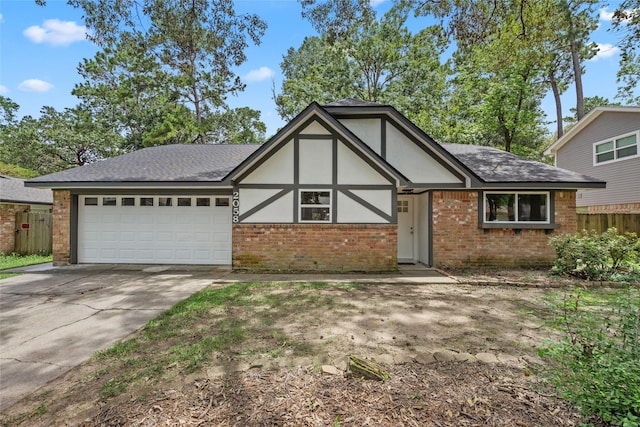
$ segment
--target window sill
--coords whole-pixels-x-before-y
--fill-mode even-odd
[[[480,229],[515,229],[519,230],[526,229],[535,229],[552,230],[560,228],[560,224],[550,223],[497,223],[485,222],[480,224]]]

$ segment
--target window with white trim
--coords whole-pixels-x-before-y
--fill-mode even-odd
[[[632,133],[623,135],[612,139],[595,143],[593,146],[594,165],[621,160],[638,156],[638,141],[640,138],[640,130]]]
[[[299,218],[300,222],[331,222],[331,191],[327,190],[300,190],[299,197]]]
[[[546,192],[484,192],[484,221],[490,223],[550,223],[550,193]]]

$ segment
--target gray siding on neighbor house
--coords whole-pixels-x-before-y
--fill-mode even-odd
[[[621,135],[630,133],[640,129],[640,115],[636,112],[603,112],[600,116],[586,127],[570,141],[558,150],[556,157],[556,166],[595,177],[606,181],[608,186],[604,189],[579,190],[577,196],[577,207],[612,204],[633,203],[640,202],[640,157],[636,157],[594,166],[593,161],[593,144]]]

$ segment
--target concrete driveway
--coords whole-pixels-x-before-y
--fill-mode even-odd
[[[215,270],[210,267],[123,266],[105,265],[88,265],[61,267],[44,266],[26,268],[28,273],[0,281],[0,411],[87,359],[96,351],[107,347],[135,331],[163,311],[228,273],[224,270]]]

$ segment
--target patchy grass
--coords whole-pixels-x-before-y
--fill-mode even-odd
[[[53,261],[51,255],[46,256],[38,255],[26,255],[22,256],[14,253],[9,255],[0,254],[0,280],[18,275],[20,273],[13,273],[1,272],[4,270],[38,264],[44,263]]]
[[[276,370],[289,369],[301,361],[311,375],[318,374],[322,365],[342,363],[348,354],[365,357],[423,355],[441,349],[450,349],[473,354],[481,352],[502,353],[515,356],[535,356],[537,348],[550,334],[558,336],[549,326],[551,310],[542,302],[549,298],[563,298],[559,288],[450,285],[428,285],[344,284],[308,282],[304,283],[238,283],[204,289],[162,313],[135,334],[96,354],[88,361],[45,387],[54,393],[46,399],[31,395],[0,416],[0,425],[65,425],[96,416],[97,406],[122,410],[124,420],[128,419],[125,408],[138,406],[161,390],[180,390],[185,385],[218,381],[224,385],[243,375],[266,377]],[[404,398],[413,401],[432,393],[422,388],[403,389]],[[467,378],[466,363],[451,366],[453,382],[460,383],[459,378]],[[171,408],[190,407],[200,401],[189,398]],[[204,415],[212,395],[207,395],[197,413]],[[470,397],[469,391],[460,391],[465,400]],[[530,425],[555,425],[550,422],[537,422]],[[274,385],[267,385],[267,396]],[[262,366],[259,371],[249,367]],[[339,423],[350,424],[346,418]],[[335,413],[329,423],[334,423]]]
[[[206,288],[174,306],[149,322],[140,334],[97,353],[92,359],[103,367],[94,377],[102,382],[100,394],[104,398],[115,397],[127,391],[131,386],[152,383],[161,379],[169,379],[180,374],[188,374],[222,361],[232,367],[240,359],[248,357],[278,358],[287,355],[306,356],[312,354],[313,346],[290,337],[280,328],[274,326],[274,322],[284,317],[302,314],[311,306],[333,311],[339,304],[334,297],[320,294],[322,290],[333,285],[314,283],[293,286],[289,284],[270,284],[238,283],[222,288]],[[353,285],[337,286],[341,289],[356,289]]]

